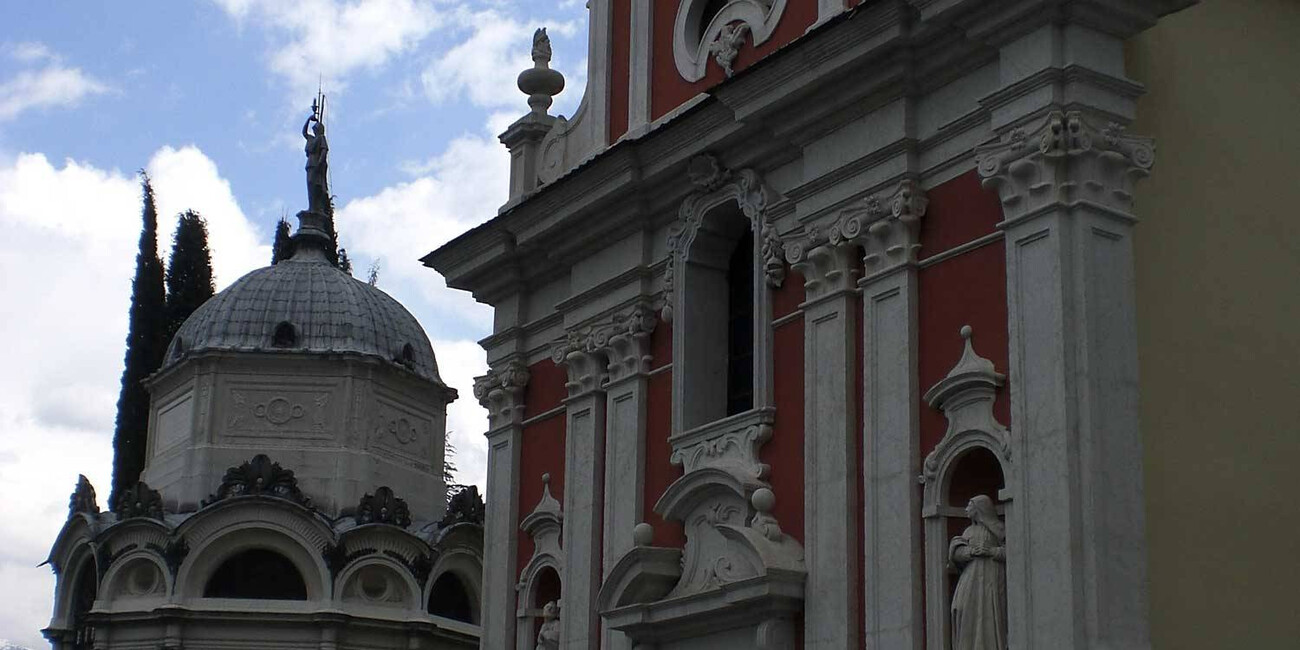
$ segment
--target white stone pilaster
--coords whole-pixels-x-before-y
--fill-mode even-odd
[[[513,361],[474,380],[474,394],[489,412],[487,488],[484,540],[484,572],[481,608],[481,647],[485,650],[511,650],[515,644],[515,627],[517,563],[517,536],[519,459],[524,405],[523,392],[529,377],[528,368],[518,361]]]
[[[915,479],[919,471],[919,391],[917,371],[917,311],[918,299],[916,257],[919,220],[925,213],[926,199],[910,180],[904,180],[887,201],[869,200],[865,208],[846,212],[838,226],[838,234],[860,243],[864,253],[864,277],[858,281],[863,300],[863,446],[864,500],[863,506],[865,647],[920,650],[924,637],[920,505],[920,491]]]
[[[808,30],[814,29],[829,20],[842,13],[846,10],[846,0],[817,0],[818,12],[818,17],[814,24]]]
[[[977,164],[986,186],[997,190],[1003,202],[1007,253],[1012,444],[1018,475],[1013,491],[1017,525],[1008,527],[1009,642],[1012,649],[1052,647],[1067,650],[1150,647],[1146,605],[1146,557],[1141,446],[1137,415],[1137,366],[1132,251],[1132,184],[1152,166],[1155,148],[1150,140],[1128,136],[1116,121],[1116,102],[1105,103],[1108,109],[1055,110],[1007,129],[1000,141],[977,149]],[[1057,28],[1037,38],[1053,40],[1056,51],[1071,52],[1085,46],[1101,48],[1090,60],[1123,60],[1119,45],[1099,36],[1081,44],[1071,40],[1072,28]]]
[[[606,409],[604,519],[602,582],[622,557],[634,547],[633,530],[642,521],[646,431],[646,413],[648,378],[651,360],[649,341],[657,319],[651,307],[643,304],[615,317],[614,321],[593,334],[593,343],[603,350],[608,361],[608,381],[605,387]],[[601,647],[607,650],[631,649],[631,643],[624,634],[604,627]]]
[[[651,84],[653,49],[653,27],[652,2],[632,2],[631,9],[630,42],[629,51],[630,55],[628,119],[628,136],[635,137],[648,130],[652,118],[651,107]]]
[[[603,512],[606,397],[602,385],[606,370],[604,355],[592,349],[584,342],[571,341],[556,348],[552,358],[565,366],[568,374],[566,406],[566,432],[564,502],[565,523],[562,540],[564,559],[562,582],[561,632],[560,647],[564,650],[595,650],[600,647],[599,616],[595,609],[602,577],[601,546]]]
[[[804,378],[805,556],[807,579],[805,590],[804,647],[809,650],[826,650],[858,647],[857,531],[853,524],[857,507],[856,461],[858,435],[855,414],[850,407],[855,389],[854,364],[858,314],[855,303],[856,247],[845,243],[818,244],[806,251],[797,243],[786,246],[786,255],[804,277],[807,300],[804,304],[805,360]]]

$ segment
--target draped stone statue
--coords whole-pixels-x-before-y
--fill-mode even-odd
[[[302,128],[302,134],[305,139],[306,169],[309,204],[308,211],[320,214],[328,214],[330,197],[328,182],[328,145],[325,134],[325,128],[319,117],[314,105],[312,115],[308,117]]]
[[[970,500],[965,511],[971,523],[960,535],[952,539],[949,546],[949,560],[960,572],[951,604],[951,650],[1007,650],[1007,606],[1005,556],[1005,526],[998,518],[992,499],[984,495],[977,495]]]
[[[559,646],[559,605],[554,601],[550,601],[543,608],[543,622],[538,632],[536,650],[557,650]]]

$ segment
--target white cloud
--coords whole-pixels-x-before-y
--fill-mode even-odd
[[[269,264],[271,257],[269,239],[258,232],[237,203],[228,181],[221,177],[214,162],[193,145],[176,149],[166,145],[155,153],[147,168],[153,181],[159,216],[160,248],[164,255],[168,254],[176,216],[186,210],[196,210],[206,219],[209,234],[209,247],[212,252],[215,280],[218,291],[249,271]]]
[[[0,84],[0,121],[9,120],[28,110],[40,108],[76,106],[84,97],[109,92],[109,87],[77,68],[65,67],[55,62],[38,71],[24,70],[11,79]]]
[[[0,374],[0,502],[5,504],[5,516],[0,518],[0,585],[0,633],[32,648],[44,645],[38,633],[50,617],[54,581],[48,567],[39,567],[66,516],[67,498],[79,473],[85,473],[100,490],[100,505],[105,508],[111,473],[111,442],[127,326],[127,310],[140,227],[140,189],[137,177],[68,160],[58,167],[38,152],[0,161],[0,277],[0,300],[9,316],[0,320],[0,339],[8,342],[4,370]],[[215,265],[223,281],[269,260],[269,249],[250,239],[253,231],[212,162],[197,148],[162,148],[147,165],[159,195],[161,250],[169,248],[171,213],[190,206],[209,217]],[[183,206],[172,196],[187,196]]]
[[[517,20],[493,10],[474,12],[459,12],[457,22],[472,30],[470,37],[439,56],[426,68],[421,77],[426,95],[434,102],[440,104],[466,97],[476,106],[489,108],[508,107],[526,111],[525,99],[516,86],[516,79],[520,72],[533,66],[531,58],[532,38],[538,23]],[[562,22],[543,22],[552,36],[576,34],[580,26],[577,21]],[[557,52],[558,58],[551,63],[558,69],[563,62],[563,52]],[[574,76],[585,78],[585,65],[582,73]],[[565,81],[571,84],[578,79],[569,78]]]
[[[52,51],[42,43],[38,42],[23,42],[9,45],[5,49],[11,58],[21,62],[30,63],[55,57]]]
[[[409,51],[441,23],[441,16],[429,3],[416,0],[303,0],[288,3],[281,0],[215,0],[236,22],[253,21],[271,28],[275,44],[269,54],[269,68],[289,81],[292,93],[303,95],[315,89],[321,76],[336,90],[344,86],[348,75],[361,68],[378,69],[393,57]]]

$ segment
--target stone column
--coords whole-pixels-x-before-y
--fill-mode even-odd
[[[926,210],[926,198],[911,180],[903,180],[890,197],[868,201],[866,208],[845,214],[839,225],[839,233],[861,244],[864,254],[864,277],[857,282],[862,291],[864,364],[863,441],[864,502],[863,506],[865,647],[920,650],[923,640],[922,566],[919,473],[919,381],[917,373],[918,325],[917,255],[919,222]]]
[[[854,521],[857,509],[856,463],[858,434],[854,410],[845,407],[853,402],[855,388],[854,361],[858,314],[855,299],[857,271],[856,247],[845,242],[817,244],[808,250],[797,242],[786,245],[786,256],[805,279],[806,301],[803,305],[805,329],[804,407],[805,471],[805,559],[807,574],[805,593],[804,647],[808,650],[827,650],[859,647],[857,617],[859,597],[856,584],[859,567]]]
[[[650,336],[658,319],[650,306],[644,304],[636,306],[596,333],[594,344],[603,350],[608,360],[608,381],[606,385],[606,424],[603,558],[602,581],[618,561],[634,547],[633,530],[642,521],[646,431],[646,413],[648,374],[651,369]],[[601,647],[607,650],[629,649],[632,645],[624,634],[605,628]]]
[[[513,360],[475,380],[474,393],[489,414],[487,486],[484,540],[484,570],[481,609],[481,647],[485,650],[513,650],[515,640],[516,582],[517,578],[518,492],[519,461],[524,406],[523,395],[529,376],[527,368],[521,361]]]
[[[563,506],[565,519],[562,537],[564,560],[562,583],[561,631],[560,648],[564,650],[595,650],[599,648],[599,615],[595,610],[602,574],[600,562],[603,512],[606,400],[602,384],[607,366],[603,354],[592,349],[588,342],[576,340],[571,336],[569,341],[556,347],[552,359],[567,368],[565,472]]]
[[[1045,26],[1002,45],[1002,89],[986,99],[1000,135],[997,142],[976,149],[977,165],[985,186],[996,190],[1003,202],[1009,316],[1012,455],[1017,475],[1011,485],[1007,550],[1010,647],[1073,650],[1149,648],[1142,454],[1137,414],[1137,365],[1132,249],[1132,185],[1153,165],[1153,142],[1123,133],[1141,87],[1123,77],[1123,36],[1069,24]]]

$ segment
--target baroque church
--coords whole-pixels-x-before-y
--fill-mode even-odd
[[[485,523],[442,513],[440,475],[445,405],[457,395],[441,382],[427,338],[400,304],[322,263],[317,210],[304,211],[294,259],[245,276],[187,321],[155,376],[145,481],[115,513],[98,513],[89,486],[79,486],[50,560],[60,578],[50,637],[56,648],[482,648],[488,650],[898,649],[903,650],[1141,650],[1154,648],[1295,647],[1290,588],[1300,577],[1299,529],[1276,514],[1295,508],[1276,482],[1300,457],[1292,431],[1297,335],[1286,327],[1295,238],[1251,236],[1292,227],[1297,142],[1289,129],[1259,138],[1260,125],[1293,123],[1294,11],[1287,3],[1162,0],[590,0],[584,98],[572,117],[549,112],[565,84],[543,29],[518,80],[529,110],[499,136],[510,157],[509,200],[494,217],[428,254],[423,263],[495,310],[493,331],[482,340],[490,371],[474,381],[489,445]]]

